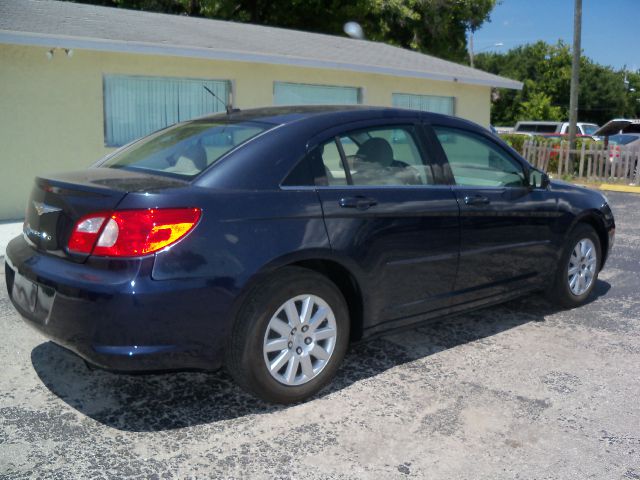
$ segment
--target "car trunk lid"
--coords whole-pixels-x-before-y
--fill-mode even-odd
[[[596,136],[609,136],[621,133],[640,133],[640,119],[613,119],[598,129],[594,134]]]
[[[87,255],[70,254],[67,250],[67,244],[75,224],[79,218],[90,213],[114,210],[126,195],[130,192],[156,191],[168,188],[183,187],[187,182],[171,178],[120,169],[102,168],[94,168],[83,171],[58,174],[45,177],[36,177],[25,213],[24,236],[37,250],[54,255],[71,258],[77,261],[83,261]]]

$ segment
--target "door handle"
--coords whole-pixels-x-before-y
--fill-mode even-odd
[[[373,206],[377,205],[377,201],[373,198],[362,196],[357,196],[353,197],[345,197],[340,199],[339,203],[340,207],[345,208],[355,208],[359,210],[365,210]]]
[[[490,203],[490,202],[489,198],[481,195],[475,195],[471,196],[465,196],[464,199],[464,203],[467,205],[486,205]]]

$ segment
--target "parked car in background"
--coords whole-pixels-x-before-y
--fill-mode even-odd
[[[610,161],[613,163],[619,163],[623,168],[628,161],[628,171],[636,178],[637,169],[640,162],[640,133],[626,133],[624,134],[617,134],[609,137],[609,141]]]
[[[596,135],[604,139],[605,145],[609,147],[610,151],[610,160],[613,161],[620,159],[623,151],[628,151],[632,154],[640,154],[640,119],[624,119],[620,118],[611,120],[597,130]]]
[[[631,151],[636,152],[640,151],[640,133],[627,133],[623,134],[616,134],[609,137],[609,144],[611,145],[622,146]]]
[[[12,303],[26,321],[54,341],[102,368],[130,371],[226,367],[242,387],[265,400],[288,403],[308,398],[329,382],[338,369],[350,341],[446,315],[497,303],[534,291],[544,291],[559,305],[570,308],[582,305],[590,295],[614,242],[615,222],[606,198],[598,192],[550,179],[485,128],[459,118],[402,109],[339,106],[269,108],[209,116],[166,128],[116,151],[88,170],[36,178],[28,203],[23,235],[10,241],[6,253],[6,283]]]
[[[609,137],[616,134],[623,133],[640,133],[640,119],[624,119],[620,118],[611,120],[597,130],[594,134],[601,137]]]
[[[543,121],[520,121],[515,124],[514,133],[524,133],[536,135],[553,134],[568,135],[569,131],[569,122]],[[593,136],[600,126],[593,123],[577,122],[577,134],[585,136]]]
[[[499,135],[504,134],[510,134],[514,133],[514,127],[499,126],[495,126],[496,133]]]

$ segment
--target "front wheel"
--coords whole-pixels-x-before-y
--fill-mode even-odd
[[[573,308],[584,304],[595,286],[597,279],[601,262],[601,246],[599,238],[596,232],[591,226],[584,224],[578,224],[568,239],[559,265],[550,295],[552,300],[561,305],[568,308]]]
[[[327,278],[313,271],[295,267],[285,267],[252,291],[240,312],[235,325],[227,354],[227,367],[234,378],[244,389],[265,400],[280,403],[293,403],[313,395],[331,380],[345,355],[349,338],[349,318],[346,303],[339,289]]]

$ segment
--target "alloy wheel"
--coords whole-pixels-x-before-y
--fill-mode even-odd
[[[569,259],[567,280],[571,293],[576,296],[582,295],[589,290],[595,278],[597,266],[597,257],[596,248],[592,240],[585,238],[577,242],[573,250]]]
[[[302,385],[317,377],[329,362],[336,346],[337,330],[334,313],[328,303],[316,295],[305,294],[289,299],[279,307],[268,323],[263,342],[263,355],[266,366],[272,377],[282,384],[289,386]]]

